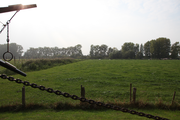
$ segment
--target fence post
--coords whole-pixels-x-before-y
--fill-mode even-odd
[[[83,88],[81,84],[81,97],[85,98],[85,89],[84,86]]]
[[[172,101],[172,106],[174,103],[174,102],[176,91],[174,91],[174,93]]]
[[[132,83],[130,83],[130,103],[131,101],[132,89]]]
[[[136,90],[138,89],[134,88],[133,89],[133,101],[135,104],[136,100]]]
[[[85,98],[85,89],[81,84],[81,97],[84,98]],[[84,103],[80,101],[80,104],[82,104]]]
[[[25,86],[23,86],[22,89],[22,105],[24,109],[25,107]]]
[[[16,64],[16,59],[14,55],[14,64]]]

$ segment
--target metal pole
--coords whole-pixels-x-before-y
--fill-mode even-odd
[[[7,21],[7,25],[6,23],[2,29],[1,28],[0,35],[2,32],[5,28],[10,22],[17,13],[18,12],[19,12],[19,10],[15,12],[15,14],[10,18],[11,19]]]
[[[8,21],[7,24],[7,52],[9,52],[9,22],[11,21]]]

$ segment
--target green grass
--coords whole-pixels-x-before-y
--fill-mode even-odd
[[[22,71],[27,72],[31,71],[35,71],[51,68],[58,65],[58,66],[63,65],[64,65],[76,62],[81,61],[80,59],[73,59],[69,58],[65,59],[65,58],[63,59],[57,58],[55,59],[23,59],[10,61],[10,65],[11,64],[15,66]],[[11,75],[16,74],[14,72],[4,68],[2,68],[1,70],[0,68],[0,72],[4,73],[8,75]]]
[[[43,110],[25,111],[18,112],[16,113],[12,112],[0,113],[0,119],[3,120],[42,120],[151,120],[148,118],[142,117],[135,115],[131,115],[128,113],[123,113],[118,111],[108,110],[98,111],[100,110],[68,110],[58,111],[54,111],[47,109],[48,110]],[[149,113],[156,115],[158,115],[160,114],[167,118],[171,118],[173,120],[179,120],[180,116],[180,112],[178,111],[174,111],[156,110],[151,111],[147,110],[143,110],[144,112]]]
[[[172,99],[174,91],[176,91],[175,101],[178,105],[180,102],[180,61],[176,60],[169,60],[165,61],[157,60],[88,60],[74,63],[61,66],[57,66],[49,69],[32,72],[27,72],[27,77],[23,77],[19,75],[12,75],[16,78],[20,78],[24,81],[28,81],[31,83],[36,83],[39,85],[41,85],[72,94],[80,96],[80,87],[82,84],[85,88],[86,94],[86,98],[91,99],[98,101],[116,103],[116,104],[129,102],[129,84],[132,83],[132,86],[137,88],[137,100],[143,103],[155,104],[161,102],[167,106],[171,104]],[[30,87],[26,87],[26,104],[53,104],[59,102],[66,103],[70,103],[73,105],[79,104],[79,101],[75,101],[69,98],[65,98],[62,96],[57,96],[54,94],[47,93],[46,91],[42,91]],[[21,90],[23,85],[1,79],[0,84],[1,95],[0,100],[0,106],[7,105],[11,106],[12,105],[21,103]],[[65,115],[70,115],[72,120],[73,113],[77,113],[77,116],[74,118],[83,119],[90,118],[94,119],[98,119],[98,115],[101,116],[99,119],[105,119],[105,117],[116,116],[112,119],[119,119],[119,116],[127,117],[127,119],[137,118],[132,115],[110,110],[104,111],[89,110],[95,113],[98,112],[97,117],[93,118],[91,112],[87,111],[83,111],[76,109],[78,110],[73,111],[69,110],[63,111]],[[160,116],[174,119],[178,117],[179,111],[159,110],[150,109],[148,110],[143,109],[142,112],[145,112],[154,114],[159,113],[158,116]],[[7,113],[7,115],[2,114],[9,119],[11,115],[15,116],[18,114],[24,114],[23,112],[13,113]],[[44,110],[41,110],[42,115],[39,115],[42,118],[49,118],[47,117],[43,117],[43,114],[48,113]],[[57,116],[53,109],[51,112],[56,116]],[[83,112],[83,117],[77,117]],[[30,112],[32,116],[36,113]],[[112,114],[107,115],[107,111]],[[51,109],[46,110],[50,112]],[[71,119],[66,117],[65,119]],[[58,119],[56,117],[53,119]]]

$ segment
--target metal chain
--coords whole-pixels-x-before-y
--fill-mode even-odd
[[[54,90],[51,88],[46,88],[43,86],[42,85],[38,86],[37,84],[28,82],[29,81],[23,81],[20,79],[16,79],[13,77],[8,77],[8,76],[4,74],[0,74],[0,77],[3,79],[8,79],[10,81],[15,81],[15,82],[20,84],[21,83],[25,85],[26,86],[31,86],[33,88],[38,88],[43,91],[45,90],[50,93],[55,93],[57,95],[62,95],[67,98],[72,98],[74,100],[80,100],[82,102],[88,102],[90,104],[94,104],[98,106],[101,106],[106,107],[106,108],[115,110],[124,112],[125,113],[129,113],[134,115],[138,115],[144,117],[151,118],[157,120],[168,120],[170,119],[160,117],[158,116],[154,116],[150,114],[146,114],[142,112],[138,112],[134,110],[130,110],[126,108],[124,108],[117,106],[109,104],[105,104],[101,102],[97,102],[93,100],[84,98],[83,97],[79,97],[76,95],[71,95],[68,93],[64,92],[64,93],[58,90]]]

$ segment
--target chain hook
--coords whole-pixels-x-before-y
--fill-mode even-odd
[[[11,61],[13,59],[13,55],[9,50],[9,40],[10,42],[9,37],[9,26],[10,20],[8,20],[6,24],[7,24],[7,53],[6,51],[3,55],[3,59],[6,61]],[[10,59],[6,59],[5,55],[8,55],[6,54],[10,54],[11,58],[10,56]]]
[[[14,16],[20,11],[18,9],[13,16],[6,22],[6,25],[3,24],[4,26],[0,32],[1,33],[7,25],[7,53],[6,51],[3,55],[3,59],[6,61],[11,61],[13,59],[13,55],[9,50],[9,40],[10,42],[9,37],[9,25]],[[10,59],[7,59],[5,56],[7,55],[10,54]],[[2,22],[1,21],[1,23],[2,23]]]

